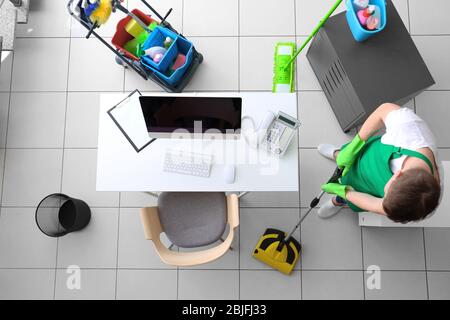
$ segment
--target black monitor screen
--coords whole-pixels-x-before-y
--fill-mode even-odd
[[[164,97],[140,96],[140,102],[148,132],[155,133],[167,133],[179,129],[184,129],[190,132],[194,132],[194,122],[201,121],[202,133],[210,129],[215,129],[223,133],[227,133],[227,130],[237,130],[241,128],[242,99],[233,97],[178,97],[170,96]]]

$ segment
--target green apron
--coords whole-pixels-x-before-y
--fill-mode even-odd
[[[349,185],[356,191],[369,194],[379,198],[384,198],[384,187],[391,178],[393,174],[390,168],[390,160],[398,158],[404,155],[419,158],[426,162],[433,173],[433,167],[431,161],[425,156],[418,152],[381,143],[381,136],[376,136],[369,139],[360,152],[347,174],[341,178],[341,184]],[[358,212],[364,211],[347,200],[349,206],[353,211]],[[347,143],[341,148],[344,149]]]

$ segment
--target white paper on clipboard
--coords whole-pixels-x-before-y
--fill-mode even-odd
[[[107,112],[130,143],[138,153],[155,140],[149,137],[148,131],[146,125],[142,111],[139,99],[141,95],[137,89]]]

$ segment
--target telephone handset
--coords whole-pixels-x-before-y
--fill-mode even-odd
[[[266,149],[270,152],[276,155],[280,156],[284,154],[288,147],[297,130],[301,123],[295,118],[283,112],[279,111],[276,117],[272,112],[268,112],[266,116],[260,126],[260,132],[263,131],[264,133],[260,142],[261,146]]]

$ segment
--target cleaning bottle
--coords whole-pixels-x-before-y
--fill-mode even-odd
[[[369,0],[354,0],[353,2],[355,9],[359,11],[360,10],[366,9],[367,8],[369,4]]]
[[[166,37],[165,41],[164,42],[164,47],[167,49],[172,45],[173,41],[174,40],[169,37]]]
[[[367,18],[366,23],[366,28],[369,30],[375,30],[379,28],[381,24],[381,10],[379,6],[375,5],[374,6],[374,11],[372,15]]]
[[[161,61],[165,54],[167,50],[167,49],[163,47],[156,46],[145,50],[144,49],[142,53],[141,51],[141,55],[146,55],[150,57],[155,63],[159,63]]]
[[[367,19],[374,14],[375,8],[375,6],[371,5],[369,5],[366,9],[360,10],[357,13],[358,19],[361,25],[365,27],[367,24]]]

